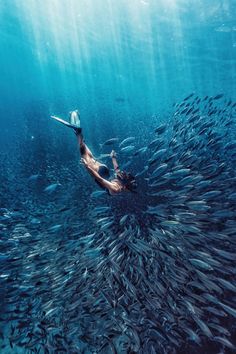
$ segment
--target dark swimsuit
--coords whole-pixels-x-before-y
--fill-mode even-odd
[[[110,172],[108,168],[105,164],[101,165],[100,164],[98,171],[98,173],[101,177],[105,179],[110,177]]]
[[[105,165],[100,165],[98,171],[98,173],[102,178],[106,179],[110,177],[110,173],[108,167]],[[103,186],[100,182],[95,179],[95,181],[99,186],[101,188],[106,191],[109,195],[111,195],[108,189]]]
[[[110,172],[108,168],[105,164],[99,166],[98,173],[102,178],[107,179],[110,177]],[[109,190],[109,189],[103,186],[100,182],[95,179],[95,181],[99,186],[101,188],[107,192],[110,196],[112,195]],[[119,167],[115,169],[116,174],[117,174],[119,170],[120,172]]]

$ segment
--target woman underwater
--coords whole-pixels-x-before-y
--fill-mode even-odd
[[[83,163],[90,175],[94,177],[96,183],[103,189],[107,191],[109,195],[116,195],[122,192],[135,192],[137,185],[135,178],[129,173],[120,170],[117,162],[116,155],[115,151],[113,149],[110,155],[113,165],[115,174],[113,178],[110,178],[110,171],[108,167],[104,164],[95,159],[92,153],[84,141],[82,133],[82,129],[80,125],[80,121],[78,109],[74,111],[70,112],[69,123],[60,118],[51,115],[52,118],[73,129],[77,137],[80,150],[81,158],[81,162]]]

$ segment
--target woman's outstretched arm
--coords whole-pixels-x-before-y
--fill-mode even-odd
[[[81,159],[82,164],[83,163],[90,174],[91,175],[105,188],[115,193],[120,191],[120,190],[119,186],[117,186],[113,183],[108,181],[100,176],[97,171],[96,171],[92,168],[89,165],[85,159]]]
[[[115,172],[119,171],[119,167],[116,157],[116,153],[113,149],[110,155],[112,160],[112,161]]]

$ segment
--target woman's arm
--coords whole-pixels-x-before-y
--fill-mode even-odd
[[[89,166],[86,160],[82,159],[81,159],[83,163],[88,171],[103,187],[108,189],[114,192],[119,192],[119,187],[110,182],[103,178],[94,170]]]
[[[119,169],[119,166],[116,159],[116,154],[114,150],[112,150],[111,154],[110,154],[114,168],[114,169],[116,173]]]

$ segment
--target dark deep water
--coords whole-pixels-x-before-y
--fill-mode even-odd
[[[1,102],[0,157],[0,337],[1,353],[178,353],[234,353],[236,345],[236,269],[235,265],[236,195],[236,19],[236,3],[232,0],[131,0],[67,0],[10,0],[0,2],[0,84]],[[111,197],[101,192],[80,163],[80,157],[73,132],[49,119],[52,114],[67,118],[69,111],[79,108],[85,140],[96,156],[112,167],[110,158],[102,155],[116,149],[121,167],[137,175],[138,193]],[[111,138],[120,139],[113,145],[99,145]],[[126,137],[134,137],[134,141],[118,146]],[[121,148],[131,145],[127,152]]]

